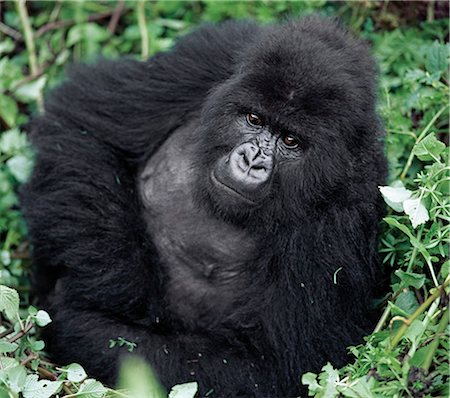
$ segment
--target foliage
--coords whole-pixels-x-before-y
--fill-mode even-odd
[[[434,18],[442,7],[441,2],[406,4],[414,16],[423,15],[422,22],[412,19],[395,4],[378,2],[272,1],[227,2],[210,0],[198,2],[171,1],[139,2],[130,1],[24,2],[7,2],[0,10],[0,179],[0,310],[4,316],[0,322],[0,397],[44,398],[56,395],[62,397],[167,397],[147,366],[133,361],[123,370],[119,390],[113,391],[87,375],[79,364],[60,367],[46,360],[44,342],[37,337],[36,330],[52,321],[47,313],[32,307],[29,295],[29,249],[17,199],[17,186],[26,180],[31,168],[33,154],[20,127],[30,115],[42,109],[43,93],[62,81],[66,64],[79,61],[93,61],[100,54],[107,57],[125,55],[139,58],[169,49],[176,38],[188,32],[202,21],[217,22],[229,18],[253,18],[266,24],[291,15],[296,16],[314,12],[342,17],[352,29],[372,43],[380,66],[380,112],[386,125],[386,153],[390,167],[388,186],[379,188],[390,209],[382,224],[380,254],[391,275],[391,294],[387,297],[383,314],[373,334],[366,338],[365,344],[349,348],[354,362],[339,370],[327,363],[319,374],[306,373],[301,379],[313,397],[425,397],[448,396],[449,366],[448,288],[450,268],[448,249],[450,206],[448,197],[450,174],[446,142],[448,126],[448,68],[449,46],[443,43],[448,34],[447,20]],[[197,387],[194,382],[174,387],[169,396],[173,398],[193,398]],[[118,345],[131,352],[135,344],[118,336],[109,345]]]

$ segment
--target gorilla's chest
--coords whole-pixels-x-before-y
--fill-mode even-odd
[[[241,273],[246,263],[256,256],[256,245],[248,233],[212,216],[194,201],[194,185],[198,179],[194,160],[196,156],[195,143],[190,141],[191,130],[187,128],[176,130],[170,137],[147,162],[140,175],[138,183],[148,230],[156,247],[161,260],[166,266],[173,282],[180,284],[188,284],[192,288],[206,288],[206,286],[227,284]]]

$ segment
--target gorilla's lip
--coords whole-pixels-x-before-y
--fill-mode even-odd
[[[211,179],[214,184],[220,188],[224,189],[224,190],[233,195],[238,197],[243,200],[249,204],[253,205],[257,205],[257,203],[246,197],[236,190],[219,180],[216,176],[214,170],[212,170],[211,173]]]

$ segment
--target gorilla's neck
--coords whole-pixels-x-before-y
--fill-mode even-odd
[[[214,217],[194,202],[194,185],[196,173],[193,168],[194,144],[189,140],[193,127],[185,127],[177,130],[168,139],[150,158],[141,172],[138,181],[148,231],[169,276],[168,296],[175,309],[185,316],[188,314],[198,320],[213,308],[217,313],[226,312],[249,281],[245,276],[250,270],[249,265],[259,254],[258,240],[248,232]]]

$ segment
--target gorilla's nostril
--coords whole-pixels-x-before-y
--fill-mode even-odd
[[[257,150],[252,159],[252,161],[255,161],[261,154],[261,149],[259,148],[257,148]]]

